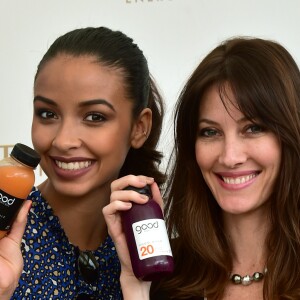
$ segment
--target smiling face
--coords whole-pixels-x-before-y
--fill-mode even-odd
[[[197,161],[205,180],[219,205],[225,213],[232,214],[244,214],[256,211],[267,201],[272,191],[275,180],[279,172],[281,157],[281,147],[275,135],[261,126],[259,122],[255,123],[246,119],[244,115],[228,100],[225,99],[226,109],[221,100],[216,86],[211,86],[204,95],[200,103],[198,132],[195,147]],[[227,87],[227,93],[230,99],[234,100],[233,95]]]
[[[32,126],[32,139],[34,147],[41,155],[41,165],[55,190],[59,193],[74,196],[81,196],[92,190],[99,189],[104,186],[109,187],[111,181],[116,178],[130,148],[136,127],[132,115],[133,103],[126,98],[126,93],[120,70],[113,69],[103,66],[92,57],[86,56],[76,57],[65,55],[59,55],[46,63],[37,76],[34,88],[34,114]]]

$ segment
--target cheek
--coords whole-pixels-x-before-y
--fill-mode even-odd
[[[195,147],[195,152],[196,158],[198,165],[202,172],[210,168],[213,162],[213,153],[212,148],[207,146],[200,142],[196,142]]]
[[[36,127],[34,120],[33,119],[31,130],[31,135],[32,143],[35,149],[37,150],[38,142]]]
[[[266,151],[264,157],[265,161],[261,163],[265,163],[266,169],[267,167],[270,171],[272,175],[270,176],[274,179],[277,178],[278,175],[280,171],[281,159],[281,151],[274,150],[274,147],[272,150],[271,148],[269,152]]]
[[[31,133],[32,143],[34,147],[38,152],[42,152],[47,146],[50,142],[50,135],[46,133],[45,132],[43,129],[42,131],[40,126],[36,126],[36,125],[33,121]]]
[[[275,174],[276,176],[279,171],[281,160],[282,150],[280,145],[274,137],[273,139],[269,139],[268,142],[258,144],[256,150],[255,148],[255,152],[256,158],[259,163],[267,168],[269,167],[271,171],[277,173]]]
[[[85,143],[93,152],[98,153],[99,156],[106,156],[113,157],[122,159],[123,156],[126,156],[128,151],[130,147],[130,141],[128,136],[128,132],[123,131],[118,133],[114,132],[106,132],[102,134],[95,135],[95,136],[85,140]]]

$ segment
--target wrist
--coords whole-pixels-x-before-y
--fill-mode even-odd
[[[2,289],[0,295],[0,300],[7,300],[11,299],[12,294],[13,296],[14,289],[8,289],[4,292]]]
[[[150,290],[151,282],[138,280],[135,276],[131,275],[125,276],[127,275],[121,275],[120,280],[123,297],[124,300],[149,300],[149,294]]]

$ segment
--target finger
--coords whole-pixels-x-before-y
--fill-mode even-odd
[[[19,212],[18,213],[17,217],[12,225],[11,229],[8,235],[8,237],[15,241],[16,243],[21,244],[22,237],[24,232],[27,220],[28,213],[31,207],[32,201],[30,200],[25,200]]]
[[[142,204],[146,203],[149,199],[149,197],[148,196],[137,192],[138,191],[128,190],[118,190],[111,193],[110,201],[113,202],[118,201],[129,202],[133,202],[137,203]]]
[[[153,197],[153,198],[160,206],[163,211],[164,204],[163,206],[163,198],[162,198],[160,190],[156,182],[154,182],[151,186],[151,190]]]
[[[110,217],[108,216],[113,216],[120,211],[124,211],[128,210],[132,207],[132,203],[131,202],[115,201],[105,206],[102,210],[104,216]]]
[[[111,191],[122,190],[126,187],[130,185],[137,187],[143,187],[148,184],[150,185],[151,184],[155,181],[154,180],[152,177],[149,177],[141,175],[136,176],[134,175],[128,175],[116,180],[111,183]]]

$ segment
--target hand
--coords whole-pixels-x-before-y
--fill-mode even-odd
[[[149,299],[149,291],[151,283],[138,280],[135,276],[132,269],[130,258],[125,236],[122,227],[120,212],[125,211],[130,209],[132,205],[131,202],[135,202],[141,204],[147,202],[148,198],[132,190],[122,190],[129,185],[136,187],[143,187],[147,184],[151,186],[153,197],[159,204],[162,208],[162,198],[158,187],[153,178],[151,178],[144,176],[139,176],[129,175],[114,181],[111,185],[111,193],[110,204],[104,207],[103,210],[104,217],[108,227],[108,231],[113,240],[114,241],[121,265],[121,275],[120,279],[124,298],[132,300],[137,299],[141,300],[144,299]]]
[[[21,251],[21,242],[23,234],[25,229],[27,218],[28,212],[31,206],[31,200],[25,200],[23,205],[18,214],[16,220],[15,220],[9,233],[4,237],[0,241],[0,300],[10,299],[18,283],[23,267],[23,259]]]

